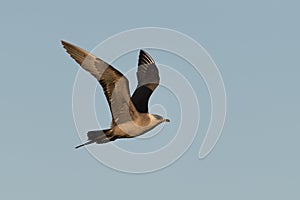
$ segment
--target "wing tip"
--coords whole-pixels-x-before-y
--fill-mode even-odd
[[[88,54],[90,53],[85,50],[81,48],[70,43],[63,40],[61,40],[61,43],[66,52],[80,65],[82,65],[82,64],[86,58]]]
[[[64,46],[71,44],[67,42],[63,40],[60,41],[63,46]]]
[[[141,55],[142,54],[148,54],[145,50],[141,49],[140,50],[139,54]]]
[[[66,40],[61,40],[61,43],[63,47],[67,50],[69,49],[67,48],[75,48],[73,47],[77,48],[79,48],[74,45],[70,43],[65,41]]]
[[[150,57],[151,58],[150,54],[146,51],[142,49],[140,49],[139,53],[139,57],[146,56],[146,57]]]
[[[140,49],[138,63],[138,65],[150,64],[154,64],[155,63],[154,59],[150,56],[150,54],[145,51],[146,50]]]

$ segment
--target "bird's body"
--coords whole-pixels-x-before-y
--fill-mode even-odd
[[[164,121],[159,122],[152,114],[146,113],[148,114],[142,114],[141,119],[136,120],[134,121],[130,121],[120,124],[112,129],[116,132],[120,131],[119,135],[120,134],[127,134],[129,138],[130,137],[135,137],[143,134],[149,131],[154,128],[158,125]]]
[[[140,51],[139,58],[137,75],[138,81],[138,85],[132,96],[130,96],[128,82],[127,78],[121,73],[113,67],[90,53],[82,49],[64,41],[62,41],[63,46],[75,61],[84,69],[92,74],[99,82],[103,89],[111,111],[112,117],[111,129],[91,131],[87,132],[88,141],[85,143],[76,147],[76,148],[93,143],[103,144],[121,138],[132,138],[141,135],[154,128],[162,122],[169,122],[169,120],[162,117],[148,112],[148,102],[151,95],[159,83],[159,73],[154,61],[149,54],[142,50]]]

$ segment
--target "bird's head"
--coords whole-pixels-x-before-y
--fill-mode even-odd
[[[151,115],[155,118],[153,119],[159,123],[166,122],[170,122],[170,120],[168,119],[166,119],[159,115],[155,114]]]

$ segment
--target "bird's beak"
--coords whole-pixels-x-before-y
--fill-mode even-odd
[[[170,120],[169,119],[165,119],[165,122],[170,122]]]

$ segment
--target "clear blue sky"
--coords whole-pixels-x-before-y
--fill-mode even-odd
[[[2,1],[0,8],[1,35],[0,39],[1,61],[0,86],[1,95],[0,114],[1,127],[0,154],[1,161],[0,174],[0,199],[94,199],[98,198],[151,199],[237,199],[299,199],[300,164],[299,155],[300,128],[299,124],[300,102],[299,84],[300,64],[299,58],[300,46],[299,10],[300,4],[296,1],[203,1],[178,3],[158,1],[105,2],[97,1],[47,1]],[[91,51],[97,44],[112,35],[124,30],[145,26],[156,26],[174,29],[189,35],[205,47],[218,66],[223,77],[227,93],[228,106],[227,118],[222,137],[213,152],[204,160],[198,160],[199,145],[203,138],[203,134],[199,134],[192,146],[183,157],[169,167],[154,173],[135,175],[117,172],[99,163],[84,149],[75,152],[74,146],[80,143],[73,120],[71,103],[72,99],[72,88],[78,68],[61,48],[59,41],[63,39],[74,42]],[[161,53],[155,52],[155,58],[159,59]],[[204,99],[203,108],[205,113],[205,102],[210,102]]]

